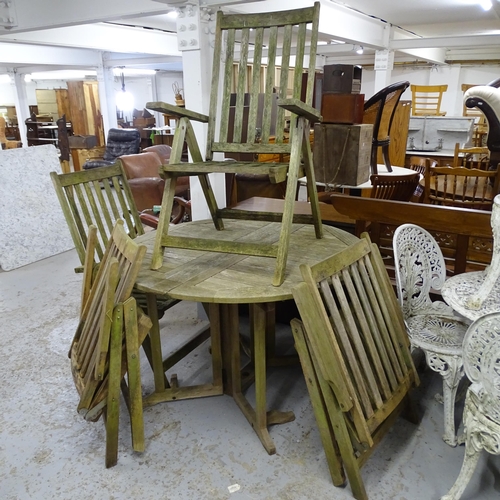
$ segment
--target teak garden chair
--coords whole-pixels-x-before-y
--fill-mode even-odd
[[[116,221],[120,219],[124,220],[126,231],[132,239],[145,233],[131,192],[122,166],[119,162],[113,165],[90,170],[64,174],[50,173],[52,181],[80,260],[83,265],[89,227],[94,224],[99,232],[96,247],[97,263],[103,257],[106,244]]]
[[[106,432],[106,468],[117,464],[119,415],[119,393],[122,386],[130,414],[133,447],[135,451],[144,451],[144,434],[139,356],[139,348],[152,325],[150,319],[138,308],[131,293],[147,247],[138,245],[126,234],[122,221],[118,221],[111,234],[97,274],[94,279],[93,255],[97,241],[97,229],[92,225],[89,232],[82,290],[82,307],[80,321],[69,352],[73,377],[80,397],[77,410],[86,420],[95,421],[104,413]],[[123,382],[126,373],[128,385]]]
[[[302,161],[305,171],[317,238],[323,237],[310,146],[310,124],[320,120],[320,113],[312,107],[320,3],[316,2],[313,7],[258,14],[227,15],[219,11],[217,15],[216,36],[209,116],[160,102],[148,102],[146,108],[179,117],[169,164],[161,167],[166,181],[151,268],[158,269],[162,264],[164,247],[201,248],[214,251],[277,258],[273,284],[278,287],[284,280],[294,205]],[[288,180],[283,214],[267,214],[269,220],[282,220],[280,239],[278,245],[230,243],[224,242],[214,234],[214,239],[176,238],[168,235],[168,228],[177,178],[186,175],[198,175],[216,230],[224,230],[223,217],[247,218],[252,216],[242,211],[219,210],[207,175],[212,172],[254,174],[268,174],[272,183]],[[265,163],[238,161],[214,161],[214,153],[241,153],[290,155],[287,163]],[[192,120],[208,124],[206,160],[202,158],[191,124]],[[264,111],[261,128],[257,126],[258,94],[264,93],[264,110],[270,109],[273,94],[278,94],[278,110],[275,117]],[[237,91],[234,109],[234,128],[228,128],[231,94]],[[184,139],[192,158],[192,163],[180,163]],[[289,139],[285,132],[287,113],[291,113]],[[243,113],[248,103],[248,125],[243,128]],[[302,88],[302,72],[308,71],[307,88]],[[294,72],[293,83],[289,78],[292,68]],[[245,102],[245,92],[249,93],[249,101]],[[265,72],[264,89],[260,86]],[[305,102],[300,101],[301,93],[305,96]],[[234,74],[237,80],[233,88]]]
[[[354,497],[359,500],[368,499],[359,469],[408,402],[407,396],[410,389],[418,383],[418,377],[411,356],[402,313],[377,247],[366,237],[345,250],[311,267],[303,264],[300,268],[304,281],[292,291],[303,323],[296,319],[292,320],[292,329],[334,484],[341,487],[345,481],[343,466],[346,471]]]

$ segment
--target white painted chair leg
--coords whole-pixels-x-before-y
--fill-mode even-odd
[[[428,366],[434,371],[441,374],[443,378],[444,430],[443,439],[449,446],[457,446],[457,440],[455,430],[455,416],[454,411],[456,395],[459,383],[464,374],[462,358],[457,356],[447,356],[425,351]]]
[[[467,435],[467,439],[464,460],[460,473],[455,483],[449,492],[445,495],[441,497],[441,500],[457,500],[461,497],[473,474],[477,465],[481,452],[480,450],[476,450],[470,443],[470,435]]]

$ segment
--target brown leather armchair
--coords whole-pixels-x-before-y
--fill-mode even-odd
[[[150,151],[137,154],[125,155],[118,157],[123,166],[125,172],[137,207],[141,214],[141,220],[149,226],[156,227],[157,223],[157,218],[153,211],[153,207],[161,205],[164,186],[164,181],[159,175],[159,167],[162,163],[160,156],[155,152]],[[185,182],[178,182],[176,189],[174,201],[176,206],[173,211],[174,216],[171,222],[175,224],[183,220],[186,213],[190,214],[190,203],[187,199],[189,196],[189,181],[187,177]]]

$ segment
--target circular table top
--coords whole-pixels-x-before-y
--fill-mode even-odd
[[[292,288],[303,280],[298,266],[303,263],[311,265],[321,261],[355,243],[359,238],[340,229],[323,225],[323,239],[316,239],[313,224],[292,224],[287,267],[284,283],[278,287],[271,285],[276,259],[272,258],[175,248],[165,248],[163,264],[159,270],[150,270],[152,250],[156,231],[150,232],[135,239],[136,242],[147,246],[147,252],[136,282],[136,288],[141,291],[183,300],[220,303],[261,303],[292,299]],[[274,243],[278,241],[281,224],[276,222],[224,220],[225,229],[221,232],[215,229],[211,220],[206,220],[179,224],[169,228],[169,234],[176,236],[216,238],[221,240]]]
[[[486,271],[478,271],[476,272],[470,272],[456,275],[447,279],[444,284],[441,290],[442,295],[447,304],[460,314],[465,317],[471,320],[475,320],[486,314],[500,311],[500,282],[494,288],[478,310],[471,309],[466,306],[467,299],[477,292],[483,283],[486,276]]]

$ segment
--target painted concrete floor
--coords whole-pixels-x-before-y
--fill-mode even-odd
[[[13,271],[0,273],[0,500],[74,499],[255,500],[352,499],[350,487],[336,488],[332,484],[300,367],[269,369],[268,384],[268,404],[271,408],[295,411],[296,420],[270,429],[278,454],[269,457],[233,400],[227,396],[166,403],[145,409],[146,452],[140,454],[132,452],[127,415],[122,404],[118,465],[108,471],[104,466],[104,431],[102,422],[87,423],[76,413],[77,395],[72,381],[67,351],[77,323],[81,277],[72,271],[78,264],[76,253],[71,251]],[[400,418],[364,467],[362,473],[370,500],[436,500],[451,487],[461,467],[465,447],[450,448],[442,440],[442,407],[434,398],[441,385],[440,376],[424,370],[420,387],[414,394],[422,421],[417,427]],[[204,327],[207,323],[198,319],[197,304],[181,303],[169,311],[162,321],[165,355],[172,344]],[[500,496],[500,457],[484,454],[462,500],[498,500]],[[210,362],[208,345],[204,344],[175,370],[182,385],[208,379]],[[152,392],[152,378],[149,365],[142,359],[143,394]],[[287,324],[279,327],[278,338],[285,350],[291,348],[291,333]],[[238,491],[229,492],[233,485],[239,485]],[[459,402],[456,415],[462,415]]]

